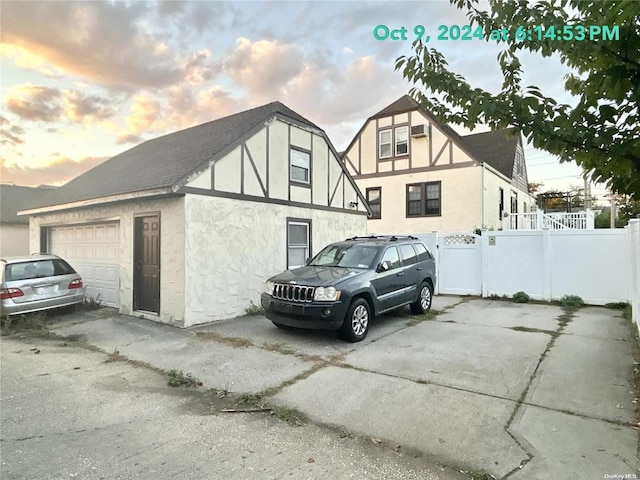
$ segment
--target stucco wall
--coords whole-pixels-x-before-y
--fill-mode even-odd
[[[369,187],[382,187],[382,206],[381,219],[369,220],[367,229],[369,233],[387,234],[396,233],[421,233],[433,231],[444,232],[452,232],[456,231],[471,232],[475,227],[481,227],[481,167],[466,167],[454,169],[356,180],[363,192]],[[441,216],[419,217],[406,218],[406,185],[411,183],[441,181]]]
[[[286,269],[286,218],[290,217],[311,219],[312,255],[329,243],[366,232],[366,216],[329,211],[197,195],[187,195],[185,199],[186,224],[185,243],[185,318],[187,326],[243,315],[250,303],[259,304],[259,298],[266,278]]]
[[[162,322],[182,326],[184,317],[184,254],[185,248],[184,225],[184,197],[170,199],[141,201],[35,216],[30,219],[30,242],[31,251],[40,251],[40,227],[79,224],[110,220],[120,220],[120,257],[119,273],[120,313],[136,315],[133,311],[133,270],[134,216],[149,213],[159,213],[161,226],[160,251],[160,264],[161,268],[160,279],[160,314],[156,316],[144,316]]]
[[[2,223],[0,226],[0,256],[4,257],[7,256],[27,255],[30,253],[29,248],[29,224],[17,224]]]

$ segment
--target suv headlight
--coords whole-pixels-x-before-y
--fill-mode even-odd
[[[263,292],[270,295],[273,295],[273,292],[275,283],[271,281],[267,281],[265,284]]]
[[[314,296],[314,300],[319,301],[337,301],[340,297],[341,291],[337,290],[332,286],[328,287],[318,287],[315,291]]]

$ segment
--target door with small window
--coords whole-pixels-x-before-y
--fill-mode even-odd
[[[301,267],[305,265],[307,260],[311,255],[311,220],[303,219],[287,218],[287,268],[292,269]]]

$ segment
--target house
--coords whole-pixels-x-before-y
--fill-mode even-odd
[[[0,184],[0,257],[26,255],[30,254],[29,247],[29,218],[17,215],[18,211],[29,207],[37,202],[44,192],[54,187],[44,185],[37,187],[20,186],[11,184]]]
[[[367,120],[342,155],[344,163],[365,195],[373,213],[368,222],[368,231],[377,233],[442,232],[469,232],[482,227],[497,229],[501,228],[501,218],[506,213],[529,212],[536,200],[528,192],[527,171],[522,142],[519,133],[512,129],[461,136],[448,126],[438,123],[432,115],[410,96],[405,95]]]
[[[184,327],[243,314],[253,301],[257,305],[266,278],[289,267],[299,266],[328,243],[366,232],[367,207],[364,198],[323,130],[278,101],[151,140],[111,158],[52,192],[40,206],[20,213],[30,216],[30,248],[59,254],[79,270],[88,286],[89,295],[99,295],[103,303],[118,307],[120,312]]]

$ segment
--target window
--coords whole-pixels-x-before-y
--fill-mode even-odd
[[[61,259],[45,260],[11,264],[7,264],[5,268],[5,281],[26,280],[71,274],[76,272],[71,266]]]
[[[400,261],[398,252],[395,246],[387,249],[384,254],[381,260],[381,263],[388,261],[391,265],[391,269],[399,268],[400,264]]]
[[[336,266],[350,268],[356,268],[367,269],[371,268],[380,248],[374,246],[352,245],[342,246],[344,245],[330,245],[320,252],[309,265],[318,266]]]
[[[409,142],[409,126],[404,125],[399,127],[389,128],[385,128],[378,131],[378,159],[390,159],[393,157],[408,156]]]
[[[386,158],[391,157],[392,153],[392,145],[391,147],[392,139],[392,132],[389,128],[389,130],[381,130],[379,133],[379,158]]]
[[[372,210],[372,214],[370,218],[375,219],[381,219],[381,187],[366,188],[366,194],[367,202]]]
[[[441,181],[407,185],[407,213],[407,217],[414,216],[437,216],[441,215]]]
[[[399,246],[400,252],[403,258],[403,264],[404,266],[415,264],[417,261],[417,256],[415,251],[411,244],[405,244]]]
[[[400,156],[408,154],[408,127],[401,127],[395,129],[395,156]]]
[[[309,184],[310,182],[310,153],[305,151],[291,148],[290,151],[290,179],[291,181]]]
[[[288,220],[287,227],[287,268],[291,269],[300,267],[305,265],[306,259],[310,256],[311,246],[311,241],[310,232],[311,222],[306,220]]]
[[[499,188],[499,215],[501,219],[503,217],[504,207],[504,192],[503,188]]]
[[[426,261],[432,258],[429,252],[426,247],[422,244],[417,242],[414,246],[418,254],[418,260],[419,262]]]

